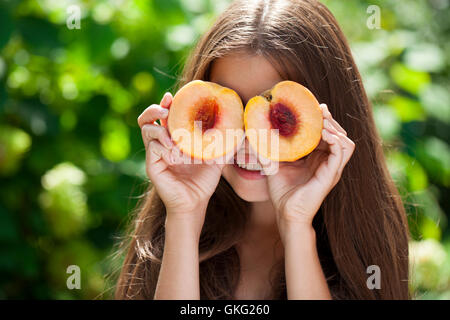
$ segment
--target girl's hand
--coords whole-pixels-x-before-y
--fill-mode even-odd
[[[301,225],[311,227],[313,218],[327,195],[340,179],[343,170],[353,153],[355,146],[354,142],[347,137],[347,133],[333,118],[326,105],[321,103],[324,120],[324,128],[322,132],[322,140],[317,148],[309,155],[294,162],[280,162],[277,174],[268,175],[269,190],[273,204],[276,210],[280,233],[285,232],[288,227]]]
[[[167,92],[161,101],[160,105],[151,105],[138,117],[138,121],[146,150],[146,172],[155,187],[158,194],[164,203],[169,216],[188,217],[197,215],[196,220],[202,223],[209,199],[215,190],[220,178],[223,165],[215,164],[196,164],[190,163],[190,159],[179,150],[171,139],[167,127],[167,119],[173,96]],[[157,119],[161,120],[161,126],[156,123]]]

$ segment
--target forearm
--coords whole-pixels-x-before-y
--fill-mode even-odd
[[[189,220],[176,218],[170,218],[169,214],[166,221],[165,234],[165,241],[161,267],[154,297],[156,299],[168,299],[172,300],[189,299],[200,299],[199,273],[199,239],[200,231],[196,230],[196,225]]]
[[[315,232],[312,226],[299,227],[291,227],[287,234],[284,241],[285,251],[285,270],[288,300],[313,299],[323,300],[332,298],[320,263],[316,246],[316,237]]]

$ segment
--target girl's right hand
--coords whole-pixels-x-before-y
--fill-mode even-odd
[[[183,161],[189,158],[176,147],[170,137],[167,128],[167,118],[173,97],[168,91],[162,99],[160,105],[154,104],[144,110],[138,118],[138,122],[146,150],[146,172],[156,189],[166,208],[167,216],[179,217],[203,222],[207,205],[220,180],[223,164],[195,164]],[[160,119],[161,125],[156,124],[156,119]]]

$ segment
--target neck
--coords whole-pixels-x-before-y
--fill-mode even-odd
[[[264,268],[269,266],[269,270],[276,261],[282,260],[284,253],[284,249],[280,237],[277,224],[275,210],[270,200],[266,202],[254,202],[251,207],[249,220],[245,230],[244,236],[237,246],[240,256],[242,269],[251,268],[253,270],[256,268]]]
[[[249,219],[247,227],[245,233],[244,242],[253,243],[257,243],[261,241],[265,243],[275,241],[279,239],[279,235],[276,218],[275,211],[271,201],[265,201],[263,202],[253,202],[251,206]]]

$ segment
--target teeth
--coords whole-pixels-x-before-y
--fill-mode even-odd
[[[240,163],[236,164],[241,168],[251,171],[258,171],[262,170],[262,168],[259,163],[253,164],[238,164]]]

